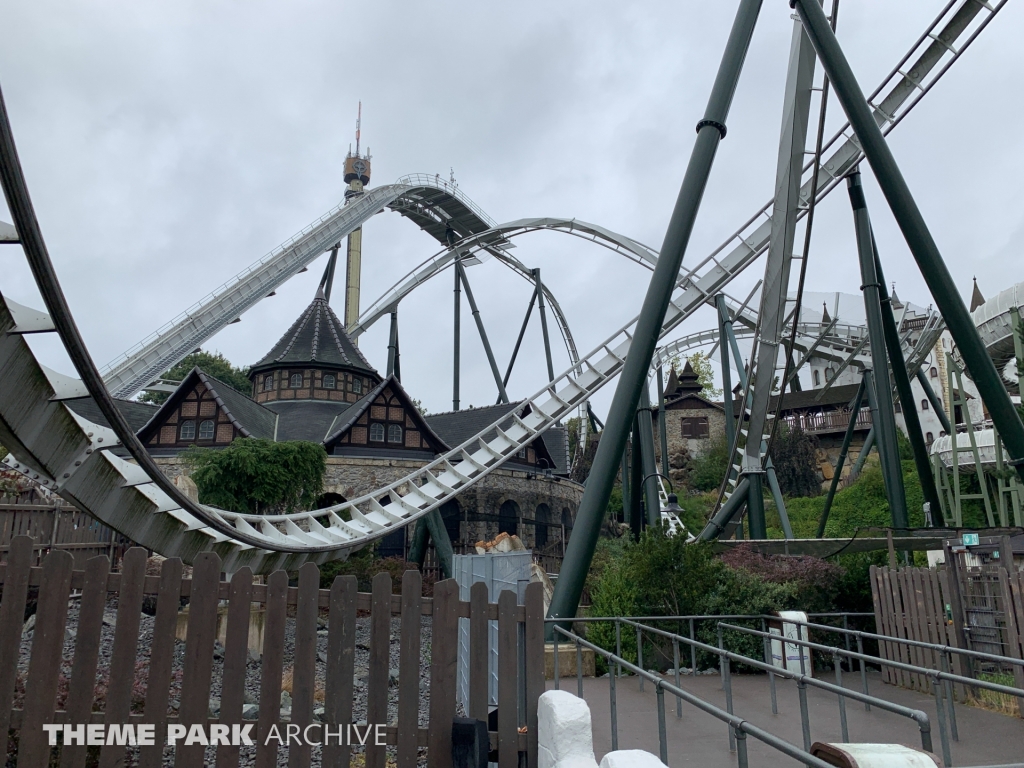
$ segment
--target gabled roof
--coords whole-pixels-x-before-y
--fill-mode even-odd
[[[174,393],[166,400],[149,420],[147,424],[138,431],[139,438],[144,443],[197,384],[201,382],[212,392],[216,403],[226,414],[242,436],[274,440],[278,415],[252,400],[225,383],[204,372],[198,368],[194,368],[184,379]]]
[[[384,390],[389,388],[403,400],[406,416],[410,418],[415,422],[422,435],[426,435],[429,441],[434,443],[439,451],[447,450],[450,446],[437,433],[416,407],[412,400],[397,378],[393,375],[388,377],[349,407],[337,421],[333,431],[323,442],[329,450],[343,434],[353,427],[374,401]]]
[[[280,366],[317,364],[352,369],[371,373],[376,377],[380,376],[362,355],[344,329],[344,325],[329,306],[322,289],[318,289],[313,301],[265,357],[251,367],[252,373]]]
[[[724,404],[712,401],[695,392],[685,391],[680,395],[670,399],[666,399],[665,405],[666,411],[684,405],[687,400],[698,401],[693,404],[697,407],[703,406],[719,410],[724,412]],[[652,405],[652,412],[658,412],[658,405]]]

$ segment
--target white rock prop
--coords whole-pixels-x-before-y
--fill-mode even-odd
[[[598,768],[593,749],[592,724],[589,706],[581,699],[565,691],[548,691],[541,695],[538,706],[538,768]]]
[[[606,754],[600,764],[600,768],[666,768],[658,757],[651,753],[643,750],[618,750]]]

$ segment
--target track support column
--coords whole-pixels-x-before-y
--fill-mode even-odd
[[[871,228],[859,172],[855,172],[847,177],[849,194],[853,211],[862,280],[862,291],[864,299],[874,377],[874,412],[878,421],[874,421],[893,528],[908,528],[905,492],[898,446],[891,388],[889,384],[889,371],[881,302],[881,289],[876,267]],[[893,366],[902,364],[902,354],[899,361],[894,361]]]
[[[615,475],[615,466],[624,447],[660,332],[660,327],[667,311],[719,144],[726,132],[725,123],[761,5],[761,0],[741,0],[703,119],[697,125],[698,134],[661,250],[634,331],[633,338],[618,381],[604,432],[580,506],[575,527],[549,609],[549,616],[564,619],[567,628],[576,613],[596,544]]]

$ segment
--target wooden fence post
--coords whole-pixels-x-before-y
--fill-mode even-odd
[[[12,541],[8,553],[2,598],[0,602],[0,755],[6,756],[13,703],[18,670],[19,652],[22,636],[29,578],[33,555],[33,539],[27,536],[16,536]]]
[[[317,651],[317,625],[319,590],[319,569],[314,563],[308,562],[299,569],[296,615],[294,627],[294,645],[292,703],[290,722],[304,729],[313,721]],[[311,757],[311,746],[303,737],[298,745],[288,744],[289,768],[309,768]]]
[[[224,648],[224,660],[220,702],[220,722],[230,725],[243,723],[244,691],[248,657],[248,638],[252,609],[252,593],[253,575],[250,568],[244,567],[231,574]],[[218,745],[216,759],[218,768],[237,768],[239,763],[240,745]]]
[[[68,722],[72,724],[87,723],[92,709],[103,616],[108,593],[107,586],[110,563],[105,554],[91,558],[86,564],[82,592],[79,602],[79,614],[69,691],[66,706]],[[63,745],[61,753],[61,768],[84,768],[86,761],[86,745]],[[152,688],[152,663],[148,687]],[[180,591],[180,578],[173,586]],[[162,734],[157,733],[156,738],[162,740]],[[155,633],[154,641],[159,637]]]
[[[288,574],[284,571],[274,571],[267,580],[266,599],[266,612],[264,630],[264,644],[260,668],[260,691],[255,768],[277,768],[278,741],[267,742],[267,737],[280,720],[283,661],[288,590]]]
[[[74,559],[67,551],[53,550],[43,562],[37,612],[26,686],[25,703],[18,752],[18,765],[22,768],[45,768],[49,763],[51,749],[42,725],[51,721],[56,707],[56,698],[65,634],[67,610]]]
[[[419,684],[421,647],[422,576],[418,570],[408,570],[403,574],[402,589],[398,716],[397,721],[398,731],[397,768],[416,768],[417,760],[418,716],[420,696]]]
[[[545,660],[543,586],[540,582],[533,582],[527,586],[525,599],[526,623],[525,631],[527,740],[528,768],[538,768],[538,701],[545,689],[544,666]]]
[[[518,768],[518,645],[517,594],[511,590],[502,590],[498,599],[498,768]]]
[[[390,644],[392,579],[388,573],[382,572],[375,575],[372,581],[372,604],[370,633],[369,670],[367,682],[367,725],[372,729],[374,724],[387,723],[387,708],[390,671]],[[385,768],[386,753],[385,747],[376,745],[373,732],[367,740],[365,751],[366,768]]]
[[[356,605],[358,586],[356,576],[336,576],[330,591],[329,623],[326,671],[327,675],[325,695],[325,723],[346,730],[352,722],[354,660],[356,621]],[[322,757],[323,768],[349,768],[350,745],[338,738],[330,742],[325,735]]]
[[[436,583],[434,590],[431,653],[431,689],[428,746],[428,768],[452,768],[452,727],[456,709],[455,704],[457,661],[457,642],[459,599],[458,584],[453,578]]]

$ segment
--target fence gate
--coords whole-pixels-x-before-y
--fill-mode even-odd
[[[543,600],[541,584],[529,585],[525,606],[516,606],[513,594],[502,594],[496,605],[478,597],[461,603],[454,579],[436,583],[432,598],[421,597],[421,573],[409,570],[402,578],[401,594],[392,594],[392,578],[385,572],[374,577],[371,593],[359,593],[354,576],[338,576],[329,589],[320,589],[320,570],[310,562],[293,575],[277,570],[259,585],[247,567],[222,582],[218,555],[198,554],[190,577],[184,577],[181,560],[167,559],[147,575],[147,551],[133,547],[124,556],[121,571],[112,573],[107,556],[92,557],[80,571],[67,551],[51,550],[40,567],[33,566],[33,539],[15,537],[0,572],[0,751],[22,768],[113,766],[137,760],[141,768],[158,768],[164,764],[168,726],[198,724],[208,736],[212,725],[251,727],[254,746],[177,742],[175,768],[238,767],[243,749],[255,753],[255,768],[276,768],[279,748],[287,748],[289,768],[319,765],[344,768],[356,752],[365,752],[365,768],[414,768],[423,757],[431,768],[451,768],[452,725],[456,712],[457,624],[460,617],[469,618],[474,632],[492,619],[499,622],[500,706],[490,741],[501,768],[519,768],[521,754],[530,768],[537,765],[537,701],[543,689]],[[133,746],[66,744],[50,747],[43,724],[153,725],[154,744]],[[299,729],[311,742],[321,740],[325,723],[332,731],[357,723],[381,724],[382,746],[371,737],[357,743],[366,725],[345,732],[356,744],[312,745],[302,738],[282,744],[272,736]],[[518,663],[520,634],[525,638],[525,666]],[[261,652],[253,649],[253,625],[258,623]],[[525,692],[524,716],[518,712],[520,681]],[[470,707],[479,716],[478,699]]]

